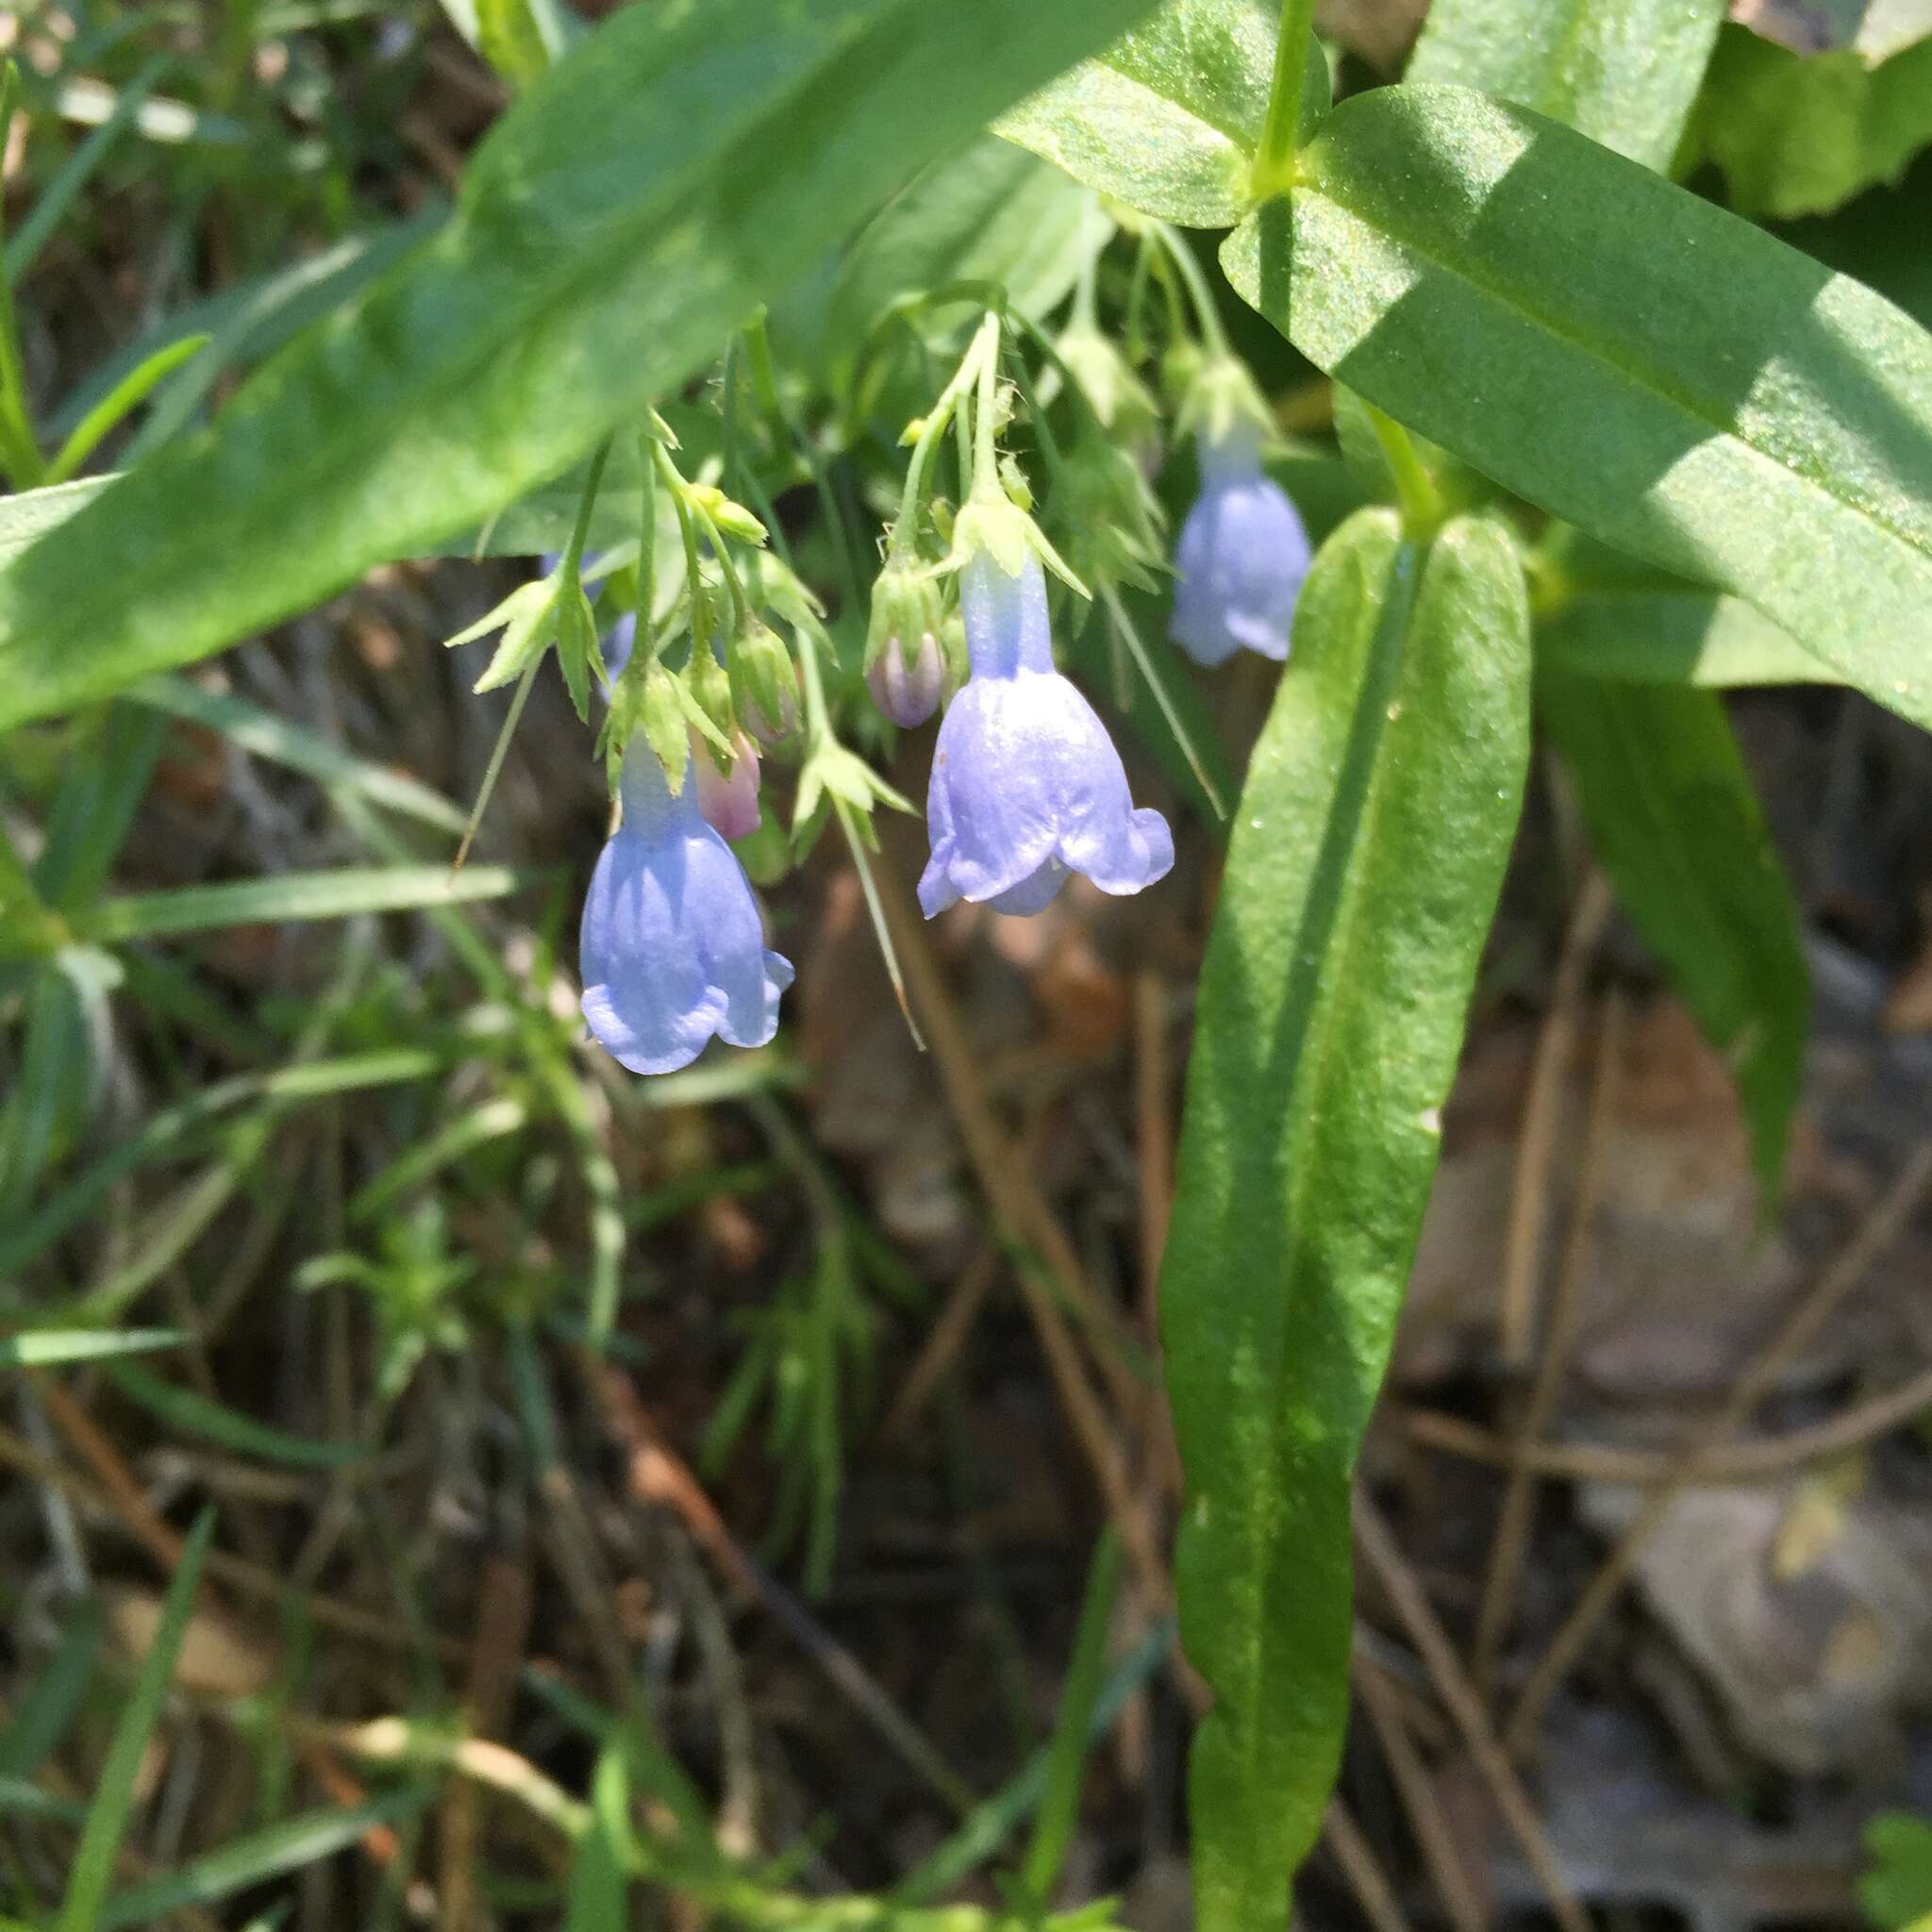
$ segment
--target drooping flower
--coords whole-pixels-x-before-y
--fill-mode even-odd
[[[1204,666],[1216,666],[1243,647],[1278,661],[1288,656],[1293,610],[1312,556],[1303,523],[1287,494],[1260,468],[1258,430],[1240,421],[1215,438],[1205,432],[1199,441],[1203,487],[1183,525],[1174,562],[1178,578],[1169,635]]]
[[[702,817],[692,775],[674,793],[657,754],[640,731],[626,749],[620,783],[623,821],[599,858],[587,898],[581,930],[582,1010],[593,1035],[626,1068],[641,1074],[672,1072],[693,1061],[714,1034],[733,1046],[761,1047],[774,1035],[781,993],[794,977],[789,961],[765,947],[758,907],[742,868],[721,836]]]
[[[1039,557],[1028,549],[1015,576],[986,548],[967,557],[959,578],[972,675],[941,720],[927,798],[932,854],[918,889],[927,918],[962,898],[1010,914],[1038,912],[1057,895],[1070,873],[1080,872],[1109,894],[1135,893],[1167,874],[1174,855],[1170,828],[1158,810],[1133,808],[1122,761],[1099,718],[1081,693],[1054,669],[1044,579]]]

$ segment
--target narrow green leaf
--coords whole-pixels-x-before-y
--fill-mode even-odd
[[[1094,1709],[1105,1682],[1107,1640],[1120,1579],[1121,1545],[1111,1527],[1103,1534],[1091,1563],[1074,1645],[1048,1748],[1044,1784],[1029,1846],[1018,1878],[1021,1894],[1035,1909],[1044,1911],[1060,1876],[1076,1819]]]
[[[1320,1828],[1346,1721],[1350,1629],[1349,1485],[1357,1447],[1379,1385],[1431,1177],[1474,979],[1520,809],[1529,738],[1529,647],[1523,575],[1509,539],[1484,520],[1451,522],[1424,557],[1389,510],[1363,509],[1319,554],[1296,612],[1293,651],[1237,808],[1224,882],[1203,973],[1161,1303],[1169,1391],[1189,1487],[1175,1558],[1183,1642],[1216,1698],[1194,1743],[1190,1782],[1200,1932],[1246,1932],[1288,1923],[1291,1874]]]
[[[157,453],[0,572],[0,728],[102,695],[143,675],[203,656],[326,595],[378,561],[425,552],[558,472],[713,356],[733,325],[799,277],[881,194],[1053,74],[1133,24],[1149,0],[1089,0],[1078,8],[985,0],[966,10],[918,0],[687,0],[615,10],[572,53],[535,80],[473,155],[451,223],[345,311],[308,333],[244,384],[211,428]]]
[[[75,922],[89,938],[108,943],[237,925],[341,918],[363,914],[433,908],[506,896],[527,882],[525,876],[507,867],[475,867],[455,874],[447,866],[392,866],[295,873],[108,899]]]
[[[202,350],[211,339],[189,334],[163,346],[132,370],[92,408],[75,426],[47,470],[48,486],[55,487],[72,478],[105,437],[163,380]]]
[[[17,233],[7,242],[3,270],[9,283],[19,285],[74,201],[120,136],[138,119],[142,106],[169,63],[166,56],[152,58],[119,93],[108,115],[86,136],[42,192]]]
[[[1409,82],[1456,84],[1501,97],[1565,123],[1593,140],[1657,171],[1669,169],[1725,13],[1725,0],[1434,0],[1406,74]]]
[[[179,1329],[28,1330],[0,1339],[0,1368],[53,1366],[174,1348],[186,1339]]]
[[[395,1824],[424,1809],[429,1794],[417,1789],[391,1791],[348,1809],[320,1809],[286,1818],[192,1859],[175,1870],[146,1880],[108,1899],[95,1924],[98,1932],[122,1932],[122,1928],[158,1924],[170,1912],[210,1903],[326,1858],[350,1846],[373,1827]]]
[[[241,1457],[299,1468],[337,1468],[355,1461],[364,1453],[358,1444],[312,1441],[275,1428],[188,1389],[123,1364],[108,1369],[109,1378],[124,1394],[167,1424],[173,1432],[204,1440]]]
[[[1880,297],[1564,127],[1456,88],[1420,85],[1368,92],[1342,103],[1304,153],[1291,212],[1273,203],[1230,238],[1222,257],[1233,284],[1324,370],[1507,487],[1615,546],[1754,604],[1876,701],[1926,726],[1932,716],[1932,338]]]
[[[1574,783],[1593,846],[1627,913],[1661,960],[1702,1029],[1731,1065],[1749,1127],[1755,1168],[1768,1203],[1776,1196],[1800,1076],[1810,997],[1800,915],[1721,702],[1712,692],[1544,675],[1538,689],[1541,720]]]
[[[503,77],[518,88],[525,85],[541,75],[564,49],[556,7],[528,0],[474,0],[478,49]]]
[[[207,691],[184,677],[163,675],[139,683],[127,692],[129,701],[218,733],[244,751],[308,775],[333,791],[339,790],[444,831],[459,835],[465,823],[462,811],[432,788],[353,753],[318,733],[244,699]]]
[[[113,1876],[115,1861],[132,1806],[137,1776],[170,1683],[214,1527],[214,1512],[208,1508],[197,1519],[185,1543],[165,1596],[158,1627],[115,1726],[107,1758],[95,1785],[54,1932],[96,1932]]]
[[[627,1873],[632,1839],[629,1824],[629,1787],[624,1745],[619,1740],[601,1752],[592,1775],[590,1827],[578,1843],[570,1873],[563,1932],[623,1932],[626,1924]]]
[[[65,1618],[58,1647],[14,1707],[0,1735],[0,1777],[20,1780],[29,1779],[63,1739],[92,1680],[103,1623],[99,1603],[90,1598],[74,1607]]]
[[[1238,222],[1251,203],[1249,173],[1267,119],[1279,12],[1262,0],[1169,0],[1145,25],[1064,75],[995,123],[995,132],[1061,167],[1071,176],[1149,214],[1188,226],[1219,228]],[[1319,47],[1310,49],[1302,101],[1301,126],[1308,130],[1329,104],[1328,72]]]
[[[1787,632],[1744,601],[1656,573],[1648,582],[1591,586],[1569,595],[1537,624],[1538,661],[1560,672],[1604,679],[1716,688],[1797,684],[1842,684],[1843,677],[1797,644]]]

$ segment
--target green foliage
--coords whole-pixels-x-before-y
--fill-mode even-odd
[[[1071,175],[1149,214],[1188,226],[1227,226],[1250,206],[1250,165],[1266,120],[1275,43],[1275,9],[1261,0],[1168,0],[1147,24],[1066,74],[997,122],[999,133],[1056,163]],[[1328,105],[1327,69],[1319,54],[1308,62],[1302,102],[1302,125],[1310,127]]]
[[[1344,101],[1304,154],[1291,214],[1279,203],[1248,219],[1223,250],[1229,279],[1322,368],[1517,493],[1616,546],[1751,602],[1876,701],[1921,724],[1932,724],[1932,499],[1922,488],[1932,440],[1932,339],[1886,302],[1564,127],[1456,88],[1407,86]]]
[[[1340,1749],[1347,1705],[1349,1471],[1378,1387],[1431,1175],[1472,985],[1520,807],[1529,748],[1528,628],[1521,570],[1507,536],[1480,519],[1453,523],[1424,551],[1386,510],[1362,510],[1326,544],[1302,594],[1291,657],[1238,808],[1220,908],[1206,960],[1161,1302],[1171,1401],[1189,1483],[1176,1561],[1184,1642],[1218,1701],[1198,1734],[1190,1773],[1199,1924],[1208,1932],[1284,1923],[1291,1873],[1315,1839]]]
[[[134,1798],[135,1781],[170,1683],[214,1527],[212,1510],[202,1512],[187,1540],[168,1589],[157,1629],[118,1718],[108,1757],[89,1804],[85,1824],[73,1861],[54,1932],[96,1932],[112,1882],[116,1856]]]
[[[1476,89],[1561,121],[1620,154],[1661,172],[1670,165],[1725,11],[1724,0],[1434,0],[1405,77],[1410,82],[1453,84]]]
[[[800,275],[876,193],[1143,11],[1146,0],[1111,0],[1072,10],[998,0],[967,15],[912,0],[797,0],[777,22],[755,0],[698,8],[625,8],[535,81],[475,152],[453,222],[337,320],[304,336],[230,402],[217,428],[172,444],[0,574],[0,727],[125,687],[141,675],[203,656],[326,594],[376,562],[422,552],[560,471],[617,422],[691,374],[737,322]]]
[[[1803,57],[1733,25],[1721,38],[1693,130],[1704,154],[1723,171],[1731,205],[1744,214],[1785,219],[1834,209],[1874,184],[1896,184],[1914,155],[1932,142],[1932,39],[1921,41],[1879,63],[1851,46]]]
[[[1571,777],[1594,847],[1625,910],[1663,962],[1703,1030],[1730,1064],[1749,1126],[1756,1170],[1768,1202],[1776,1196],[1801,1074],[1809,1000],[1799,913],[1721,703],[1712,692],[1657,685],[1613,683],[1550,673],[1540,683],[1540,716]]]
[[[1879,1816],[1865,1828],[1865,1844],[1874,1862],[1858,1882],[1858,1899],[1866,1916],[1882,1932],[1919,1932],[1932,1916],[1932,1823],[1903,1812]]]

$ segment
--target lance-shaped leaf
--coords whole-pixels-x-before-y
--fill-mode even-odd
[[[1231,237],[1222,258],[1234,285],[1324,371],[1518,493],[1612,544],[1754,604],[1861,690],[1919,724],[1932,725],[1932,338],[1881,297],[1564,127],[1459,89],[1420,85],[1360,94],[1338,107],[1302,155],[1292,204],[1270,203]]]
[[[1189,1487],[1175,1562],[1184,1642],[1217,1700],[1196,1738],[1190,1777],[1200,1932],[1246,1932],[1288,1923],[1291,1874],[1319,1831],[1345,1726],[1350,1631],[1349,1478],[1379,1382],[1431,1178],[1472,988],[1519,811],[1529,746],[1529,641],[1523,575],[1510,541],[1487,521],[1452,522],[1424,557],[1389,510],[1367,508],[1346,523],[1319,555],[1296,615],[1293,650],[1241,800],[1201,987],[1173,1225],[1160,1289],[1168,1383]]]
[[[1711,691],[1587,680],[1556,673],[1540,678],[1539,700],[1541,720],[1573,781],[1594,847],[1624,909],[1660,959],[1708,1039],[1727,1059],[1743,1106],[1757,1174],[1768,1198],[1777,1191],[1801,1072],[1810,993],[1798,908],[1721,702]]]
[[[1672,160],[1726,10],[1725,0],[1434,0],[1406,75],[1410,82],[1444,82],[1477,89],[1549,115],[1650,168],[1664,171]]]
[[[997,132],[1141,211],[1188,226],[1217,227],[1234,225],[1250,204],[1249,169],[1266,120],[1279,14],[1262,0],[1168,0],[1150,21],[1025,101],[995,124]],[[1311,48],[1299,117],[1306,131],[1327,108],[1329,92],[1326,59]]]
[[[195,658],[327,595],[375,563],[425,551],[568,466],[608,430],[718,353],[729,330],[803,273],[889,190],[1016,99],[1132,25],[1148,0],[1085,0],[1079,8],[986,0],[963,9],[919,0],[712,0],[622,8],[532,84],[474,155],[451,222],[348,308],[306,333],[247,382],[211,427],[158,451],[0,572],[0,727],[111,692],[142,673]]]

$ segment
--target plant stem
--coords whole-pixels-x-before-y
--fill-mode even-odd
[[[1221,356],[1229,353],[1225,333],[1209,286],[1198,261],[1183,237],[1166,224],[1156,224],[1155,227],[1173,265],[1185,284],[1201,330],[1210,349]]]
[[[1253,195],[1257,203],[1287,191],[1293,181],[1300,108],[1312,28],[1313,0],[1284,0],[1268,113],[1253,174]]]
[[[1441,525],[1445,508],[1440,492],[1423,464],[1407,431],[1398,423],[1364,401],[1363,406],[1392,473],[1405,525],[1410,537],[1425,540]]]

